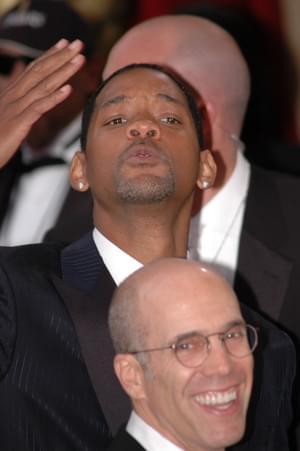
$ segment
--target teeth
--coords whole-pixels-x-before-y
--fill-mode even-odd
[[[205,394],[196,396],[196,400],[200,405],[213,406],[226,404],[237,399],[237,394],[235,390],[229,390],[231,391],[223,392],[209,392]]]

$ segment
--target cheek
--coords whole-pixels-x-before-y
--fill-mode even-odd
[[[186,168],[190,174],[198,173],[198,170],[200,158],[200,151],[198,143],[195,139],[191,140],[191,135],[186,133],[179,134],[173,146],[173,150],[175,153],[175,159],[181,167]]]
[[[181,406],[185,395],[185,388],[191,376],[186,370],[186,369],[176,362],[164,366],[164,368],[160,369],[154,373],[153,388],[158,391],[156,393],[158,401],[162,406],[162,410],[167,410],[169,415],[175,412],[176,406]],[[171,405],[174,408],[170,408]]]
[[[246,375],[247,381],[247,393],[249,398],[250,398],[252,390],[253,384],[253,374],[254,364],[254,360],[252,355],[251,354],[245,363],[244,367],[244,371]]]
[[[100,179],[101,175],[103,177],[107,176],[111,177],[116,165],[117,160],[120,153],[121,152],[120,147],[122,146],[120,137],[119,139],[114,136],[112,137],[108,137],[104,134],[98,134],[98,136],[94,136],[88,141],[87,152],[87,172],[89,176],[95,178]]]

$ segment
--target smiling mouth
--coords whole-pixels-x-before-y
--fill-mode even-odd
[[[196,396],[195,399],[197,403],[203,406],[221,407],[222,406],[227,405],[232,402],[237,400],[237,389],[235,388],[231,388],[231,389],[224,391],[211,391]]]

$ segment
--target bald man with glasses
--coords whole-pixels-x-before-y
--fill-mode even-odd
[[[246,417],[252,387],[254,358],[252,354],[258,343],[258,333],[255,325],[246,324],[242,316],[238,302],[232,290],[225,280],[207,267],[195,262],[172,258],[159,260],[146,266],[132,275],[115,291],[109,314],[109,326],[116,353],[114,364],[115,372],[123,388],[131,399],[133,410],[126,428],[119,433],[108,451],[126,450],[169,451],[195,450],[200,451],[220,451],[240,441],[245,431]]]

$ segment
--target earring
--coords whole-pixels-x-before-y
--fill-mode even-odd
[[[207,189],[211,186],[211,182],[208,180],[203,180],[198,182],[198,187],[203,190]]]
[[[78,186],[79,190],[82,191],[84,187],[84,183],[81,181],[79,181]]]

